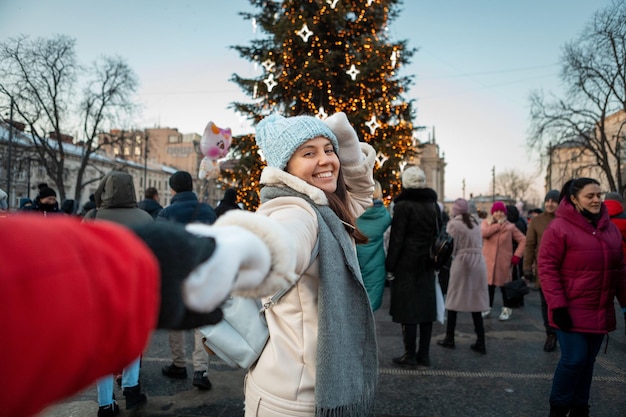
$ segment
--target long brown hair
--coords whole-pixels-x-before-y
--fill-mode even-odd
[[[337,180],[337,190],[333,193],[325,192],[326,195],[329,202],[329,206],[344,224],[344,226],[349,235],[354,239],[357,244],[363,244],[368,242],[368,237],[357,228],[355,218],[347,204],[348,189],[345,183],[341,168],[340,168]]]

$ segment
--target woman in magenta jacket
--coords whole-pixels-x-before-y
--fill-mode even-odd
[[[548,305],[550,325],[556,328],[557,339],[561,348],[561,357],[555,371],[550,398],[550,416],[585,416],[589,415],[589,395],[595,361],[605,334],[616,329],[614,298],[616,294],[621,305],[626,305],[626,279],[621,242],[622,237],[618,229],[610,220],[606,206],[602,205],[600,182],[590,178],[579,178],[567,182],[561,191],[556,217],[545,230],[538,256],[538,266],[542,289]]]

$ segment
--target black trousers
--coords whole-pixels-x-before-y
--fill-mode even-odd
[[[489,297],[489,302],[490,308],[494,306],[493,305],[495,294],[495,290],[496,286],[494,285],[488,285]],[[511,307],[511,306],[505,294],[504,287],[499,287],[501,292],[503,303],[503,307]]]
[[[484,341],[485,334],[482,316],[480,311],[478,312],[473,312],[471,313],[474,326],[474,330],[476,334],[478,339]],[[448,310],[447,317],[447,324],[446,333],[447,337],[453,338],[455,330],[458,312],[453,310]]]

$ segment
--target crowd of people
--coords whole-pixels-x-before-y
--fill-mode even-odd
[[[116,378],[121,386],[127,411],[141,408],[148,400],[140,385],[141,342],[146,343],[148,328],[168,328],[172,362],[161,370],[165,377],[187,379],[185,335],[193,331],[194,341],[192,386],[210,391],[209,358],[197,327],[220,320],[219,304],[232,292],[243,291],[247,296],[266,297],[281,288],[290,288],[278,303],[265,310],[270,339],[245,378],[245,416],[337,415],[364,416],[371,412],[377,388],[378,357],[373,313],[381,307],[384,290],[389,287],[391,321],[400,325],[402,354],[392,359],[396,366],[415,369],[433,367],[430,352],[433,325],[445,307],[447,319],[445,337],[435,344],[449,350],[457,347],[455,335],[458,312],[471,313],[476,339],[469,349],[486,356],[488,340],[483,322],[491,317],[497,289],[501,296],[500,322],[511,321],[513,308],[524,302],[511,296],[508,283],[521,280],[539,290],[546,339],[542,350],[553,353],[559,345],[561,357],[556,368],[549,400],[550,416],[589,416],[589,395],[595,359],[606,334],[616,329],[614,298],[626,309],[626,217],[622,195],[610,192],[604,198],[598,182],[590,178],[574,179],[545,195],[543,207],[524,215],[520,207],[495,200],[488,213],[480,213],[465,199],[454,200],[449,217],[419,166],[407,166],[402,173],[402,190],[385,204],[382,187],[373,177],[375,151],[361,140],[344,113],[336,113],[323,121],[313,116],[284,117],[274,114],[258,122],[255,138],[267,164],[261,175],[261,204],[254,214],[241,208],[234,188],[228,189],[216,209],[198,200],[190,172],[178,171],[169,178],[171,203],[162,208],[156,188],[145,188],[143,200],[137,201],[132,175],[115,170],[105,175],[81,211],[71,199],[59,206],[55,190],[41,183],[36,199],[22,201],[17,216],[4,216],[0,229],[27,233],[31,225],[50,222],[49,233],[111,235],[132,233],[139,266],[149,268],[150,287],[161,281],[161,301],[149,300],[152,319],[143,318],[140,340],[122,340],[105,366],[68,388],[62,388],[14,415],[27,415],[91,382],[97,382],[98,417],[115,416],[121,412],[113,394]],[[431,245],[442,227],[454,241],[444,287],[445,305],[437,303],[444,271],[431,262]],[[207,274],[187,280],[195,266],[218,263],[226,245],[237,246],[236,270],[226,277]],[[136,279],[134,271],[112,268],[90,278],[97,281],[118,278]],[[16,404],[11,389],[0,394],[9,409]],[[10,279],[21,279],[26,271],[12,268]],[[6,212],[6,194],[0,189],[0,210]],[[138,295],[121,289],[122,297],[131,298]],[[66,250],[83,250],[68,241]],[[10,353],[27,355],[15,345]],[[115,327],[119,320],[139,320],[122,317],[110,322]],[[103,247],[103,263],[110,255]],[[78,220],[67,219],[78,211]],[[29,356],[15,363],[29,363]],[[62,330],[78,333],[80,328]]]

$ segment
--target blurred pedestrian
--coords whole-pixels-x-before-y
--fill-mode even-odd
[[[8,195],[4,190],[0,189],[0,211],[8,211]]]
[[[441,225],[443,221],[437,203],[437,194],[433,189],[426,187],[425,173],[418,167],[412,166],[405,169],[402,175],[402,191],[394,200],[394,207],[388,251],[386,261],[386,269],[395,276],[390,286],[391,290],[390,312],[393,322],[401,324],[404,348],[404,355],[392,359],[395,364],[411,367],[420,366],[430,366],[429,346],[432,334],[433,323],[437,318],[436,290],[435,283],[435,270],[429,258],[430,247],[437,233],[437,215]],[[417,329],[419,324],[419,343],[416,349]]]
[[[32,209],[27,211],[33,211],[42,214],[46,216],[49,214],[58,214],[62,213],[59,208],[56,191],[48,186],[47,183],[42,183],[38,185],[39,192],[37,196],[33,202]]]
[[[75,215],[75,200],[73,199],[66,199],[66,201],[65,199],[61,205],[60,210],[60,211],[67,215]]]
[[[550,398],[550,417],[589,416],[589,400],[595,360],[605,335],[616,329],[616,322],[614,301],[616,295],[621,306],[626,307],[626,274],[621,233],[610,220],[607,209],[601,199],[602,194],[599,182],[591,178],[577,178],[565,183],[560,194],[560,202],[554,219],[545,230],[542,238],[537,262],[543,290],[548,306],[550,323],[556,330],[561,356],[553,377]]]
[[[487,265],[489,300],[489,309],[482,313],[483,318],[490,317],[495,297],[495,290],[498,286],[502,295],[503,307],[498,319],[505,322],[510,319],[512,311],[509,301],[504,289],[504,285],[512,280],[512,267],[519,264],[525,249],[525,235],[512,223],[507,220],[507,209],[504,203],[496,200],[491,207],[491,215],[481,223],[481,231],[483,239],[483,254]],[[513,241],[518,242],[518,247],[513,251]]]
[[[128,227],[132,227],[153,222],[152,216],[137,207],[136,195],[132,176],[128,173],[117,171],[112,171],[103,177],[99,184],[94,196],[97,207],[85,214],[82,221],[111,221]],[[147,401],[146,395],[141,392],[140,379],[140,356],[123,368],[121,384],[126,402],[125,410],[135,410],[144,406]],[[119,407],[114,398],[114,375],[108,375],[97,381],[98,404],[99,406],[98,417],[113,417],[119,413]],[[111,323],[113,327],[117,323]]]
[[[170,205],[160,211],[157,216],[157,221],[169,221],[183,224],[196,223],[213,224],[217,218],[214,209],[206,203],[199,201],[193,189],[193,179],[190,173],[185,171],[177,171],[168,179],[172,195]],[[169,341],[172,358],[172,364],[162,367],[162,374],[167,377],[178,379],[187,379],[186,361],[185,332],[181,331],[169,331]],[[201,390],[210,390],[212,385],[208,377],[209,359],[208,354],[204,347],[201,334],[198,329],[194,329],[194,350],[192,354],[192,365],[194,370],[192,385]]]
[[[88,212],[91,210],[96,208],[95,198],[95,194],[91,193],[89,196],[88,200],[83,206],[81,210],[81,216],[83,216]]]
[[[356,220],[357,227],[367,236],[368,242],[356,246],[359,263],[364,284],[367,291],[373,312],[377,310],[381,307],[385,285],[386,277],[385,259],[386,255],[384,235],[391,223],[391,217],[382,200],[383,194],[381,184],[376,180],[373,196],[373,204],[364,211]]]
[[[219,204],[215,209],[216,216],[218,217],[225,213],[226,211],[231,210],[237,210],[242,208],[237,204],[237,192],[235,188],[230,187],[225,190],[223,197]]]
[[[547,304],[541,286],[541,277],[537,275],[537,265],[536,267],[537,256],[544,231],[555,217],[555,212],[558,206],[560,194],[558,190],[551,190],[545,195],[544,202],[544,211],[533,219],[529,224],[526,236],[526,242],[523,260],[523,274],[525,279],[535,283],[535,288],[539,290],[541,303],[541,310],[545,332],[546,332],[546,340],[543,347],[544,351],[551,352],[555,350],[557,342],[555,329],[551,326],[548,320]]]
[[[452,204],[452,218],[447,225],[447,232],[452,237],[454,242],[449,284],[445,304],[447,311],[447,320],[446,335],[444,339],[437,342],[440,346],[447,348],[455,348],[455,330],[457,318],[457,312],[471,312],[475,332],[477,336],[476,342],[469,347],[473,350],[486,355],[485,332],[481,312],[488,309],[489,305],[487,282],[487,268],[482,252],[482,236],[478,222],[469,212],[469,206],[466,200],[459,198]]]
[[[624,200],[620,194],[615,192],[610,192],[605,195],[604,203],[607,207],[611,221],[618,227],[623,238],[622,243],[625,258],[626,260],[626,213],[624,210]],[[622,309],[625,325],[626,323],[626,308]]]
[[[153,187],[147,187],[144,192],[144,199],[139,202],[138,205],[139,208],[147,212],[155,219],[156,219],[159,213],[163,208],[159,202],[159,197],[158,190]]]

